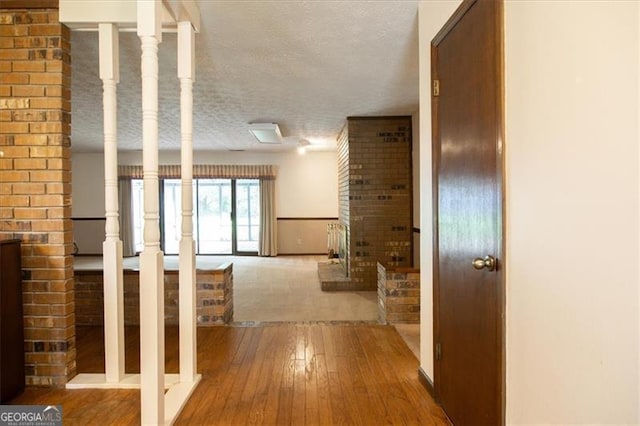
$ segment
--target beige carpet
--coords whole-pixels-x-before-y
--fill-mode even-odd
[[[316,263],[327,260],[325,256],[280,256],[272,258],[249,256],[197,256],[196,262],[199,269],[210,269],[226,262],[233,262],[234,284],[234,319],[235,323],[284,321],[288,322],[321,321],[377,321],[377,295],[376,291],[366,292],[321,292]],[[102,269],[102,258],[81,256],[74,259],[76,270]],[[166,270],[178,269],[178,256],[164,256]],[[124,259],[124,268],[138,268],[138,257]]]
[[[276,258],[256,258],[238,257],[234,258],[234,318],[235,322],[292,321],[377,321],[377,295],[376,291],[366,292],[321,292],[317,269],[317,262],[327,260],[324,256],[280,256]]]

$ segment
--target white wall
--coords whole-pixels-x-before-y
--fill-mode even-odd
[[[91,218],[89,217],[101,218],[105,216],[104,183],[104,155],[101,153],[85,153],[81,154],[73,153],[71,162],[72,166],[72,217],[77,218]]]
[[[581,2],[507,1],[505,6],[506,42],[506,212],[507,335],[506,424],[636,424],[640,423],[639,308],[640,293],[639,130],[640,110],[639,59],[640,53],[639,32],[640,12],[638,2]],[[420,10],[421,176],[421,240],[424,253],[431,248],[431,180],[430,73],[429,42],[459,2],[422,1]],[[431,256],[422,255],[421,367],[433,379]]]
[[[638,2],[506,2],[506,63],[507,267],[507,424],[589,423],[598,424],[638,424],[638,189]]]
[[[198,164],[273,164],[278,166],[276,185],[276,208],[278,218],[324,218],[315,220],[279,220],[278,233],[278,252],[284,254],[327,254],[327,218],[338,218],[338,189],[336,152],[309,152],[302,156],[295,153],[200,152],[195,152],[193,161]],[[72,159],[73,175],[73,218],[104,218],[104,174],[103,155],[99,153],[74,153]],[[104,221],[74,221],[75,238],[81,254],[99,254],[104,236]],[[141,164],[142,152],[126,152],[119,155],[119,164],[132,165]],[[159,156],[160,164],[180,164],[180,152],[161,152]]]
[[[304,155],[293,153],[204,152],[203,152],[195,152],[194,163],[229,164],[274,164],[278,166],[278,174],[276,182],[277,202],[277,216],[282,217],[338,217],[337,157],[335,152],[308,152]],[[73,172],[73,217],[104,217],[104,170],[102,154],[74,153],[72,158]],[[124,165],[141,164],[142,152],[124,152],[119,154],[119,162]],[[160,152],[160,164],[180,164],[179,152]]]

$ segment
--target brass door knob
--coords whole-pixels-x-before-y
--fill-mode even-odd
[[[488,255],[483,258],[475,258],[472,263],[474,269],[479,270],[486,269],[489,271],[495,271],[497,262],[493,256]]]

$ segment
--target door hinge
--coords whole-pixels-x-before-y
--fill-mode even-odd
[[[440,93],[439,80],[435,79],[434,81],[433,79],[433,95],[434,97],[438,97]]]
[[[435,357],[436,361],[437,361],[441,360],[442,356],[442,350],[441,345],[440,343],[436,343],[435,348]]]

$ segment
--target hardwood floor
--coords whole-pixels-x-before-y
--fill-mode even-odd
[[[378,424],[449,425],[443,413],[419,382],[417,374],[418,362],[393,327],[370,324],[342,325],[319,323],[275,323],[256,327],[198,327],[198,369],[204,377],[175,424],[190,425],[237,425],[250,424],[287,425]],[[29,388],[11,404],[63,404],[64,424],[139,424],[139,391],[67,390]],[[78,372],[103,372],[102,328],[82,327],[77,330],[78,348],[83,348],[77,355]],[[167,327],[166,342],[166,372],[178,372],[177,327]],[[128,328],[126,333],[127,347],[127,372],[138,372],[138,328]]]

